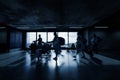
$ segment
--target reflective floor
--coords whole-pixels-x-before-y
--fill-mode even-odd
[[[94,54],[94,58],[90,58],[88,54],[85,54],[86,58],[81,58],[81,54],[78,54],[75,59],[73,56],[77,55],[75,50],[71,50],[67,51],[68,50],[62,50],[61,55],[60,54],[57,61],[53,60],[53,59],[55,56],[55,54],[53,50],[52,50],[48,53],[50,54],[42,54],[42,56],[38,62],[38,58],[37,60],[36,55],[30,53],[30,51],[17,51],[6,54],[1,54],[0,57],[0,80],[120,80],[120,60],[118,59],[112,58],[108,56],[103,55],[101,55],[105,53]]]

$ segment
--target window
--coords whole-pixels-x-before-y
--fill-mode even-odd
[[[27,32],[27,42],[26,47],[29,48],[30,44],[34,41],[36,41],[36,32]]]
[[[30,44],[34,41],[38,40],[39,36],[40,35],[41,35],[42,41],[45,42],[49,42],[53,41],[54,36],[54,32],[27,32],[27,42],[26,47],[29,48]],[[58,36],[61,37],[63,37],[65,40],[65,45],[61,47],[68,47],[68,43],[70,47],[73,42],[75,45],[77,37],[77,32],[58,32]],[[37,35],[37,36],[36,37],[36,35]]]
[[[76,44],[77,38],[77,32],[69,32],[69,45],[70,47],[73,43]]]
[[[67,37],[68,33],[66,32],[59,32],[58,35],[59,37],[63,37],[65,40],[65,44],[68,44],[68,35]]]
[[[54,32],[48,32],[48,42],[53,41],[54,37]]]

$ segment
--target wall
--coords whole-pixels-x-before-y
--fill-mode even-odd
[[[17,31],[13,30],[11,30],[10,33],[10,49],[18,48],[22,48],[22,32]]]
[[[7,31],[5,30],[0,30],[0,52],[6,52],[7,50],[7,46],[8,48],[7,43]]]
[[[23,37],[22,38],[23,34],[22,31],[20,31],[12,28],[9,28],[9,27],[2,27],[2,28],[0,28],[0,53],[5,53],[5,52],[8,52],[10,49],[16,49],[16,48],[22,49],[24,46],[25,45],[25,39],[23,40]],[[24,37],[25,38],[26,36]],[[24,34],[24,35],[26,35]],[[24,42],[23,42],[24,41]]]
[[[92,29],[94,30],[89,30],[89,41],[94,33],[101,38],[102,38],[102,40],[99,46],[99,49],[103,49],[114,50],[119,50],[120,46],[120,30],[112,29]]]
[[[25,50],[26,48],[26,32],[23,31],[22,34],[22,49]]]

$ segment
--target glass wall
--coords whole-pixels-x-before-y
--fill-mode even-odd
[[[77,32],[69,32],[69,47],[72,47],[72,44],[76,45],[77,37]]]
[[[65,40],[65,44],[68,44],[68,34],[67,33],[69,32],[59,32],[58,35],[59,37],[63,37]]]
[[[68,47],[68,32],[58,32],[58,36],[61,37],[63,37],[65,40],[65,45],[61,46],[64,47]]]
[[[53,40],[54,36],[54,32],[27,32],[27,42],[26,47],[29,48],[29,46],[33,41],[38,40],[39,36],[40,34],[41,36],[41,37],[44,43],[45,42],[51,42]],[[61,47],[70,47],[72,43],[73,44],[74,43],[75,45],[77,37],[77,32],[58,32],[58,36],[61,37],[63,37],[65,40],[65,45]]]
[[[34,41],[36,41],[36,32],[27,32],[27,40],[26,47],[29,48],[30,44]]]
[[[54,32],[48,32],[48,42],[52,41],[54,37]]]
[[[77,37],[77,32],[69,32],[69,43],[76,43]]]

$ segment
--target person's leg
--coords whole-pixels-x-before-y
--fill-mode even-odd
[[[85,55],[84,50],[81,50],[82,54],[82,58],[85,58]]]
[[[76,58],[77,54],[81,53],[80,52],[80,50],[76,49],[78,50],[74,53],[72,54],[74,54],[73,57]]]
[[[52,59],[57,60],[58,52],[59,51],[55,50],[55,54],[56,56]]]

